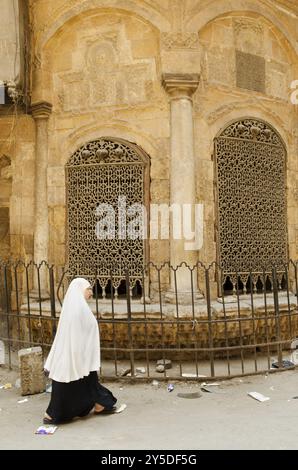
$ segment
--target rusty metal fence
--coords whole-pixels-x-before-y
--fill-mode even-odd
[[[129,271],[123,267],[123,278],[120,283],[113,280],[113,267],[109,268],[109,278],[101,278],[101,265],[95,268],[93,277],[89,279],[93,286],[94,295],[90,305],[98,321],[101,339],[102,367],[101,374],[103,378],[137,380],[160,379],[207,380],[276,371],[295,366],[295,351],[291,350],[291,346],[298,344],[297,262],[292,261],[288,263],[268,266],[258,272],[239,273],[236,268],[233,272],[225,273],[215,262],[207,266],[200,262],[191,267],[184,263],[174,268],[168,262],[159,266],[151,262],[143,268],[141,279],[131,278]],[[41,346],[45,357],[49,351],[56,331],[64,295],[71,279],[66,268],[51,265],[46,262],[0,261],[0,341],[5,350],[4,363],[11,368],[14,364],[17,351],[22,348]],[[181,275],[184,279],[183,290],[180,289]],[[156,371],[157,360],[163,366]],[[185,290],[185,278],[190,282]]]

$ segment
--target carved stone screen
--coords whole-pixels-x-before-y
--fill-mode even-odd
[[[263,93],[265,93],[265,60],[263,57],[251,54],[236,50],[236,87],[252,90]]]
[[[262,121],[251,119],[244,119],[228,126],[215,141],[216,168],[217,172],[218,224],[219,259],[221,266],[226,273],[236,270],[240,273],[261,272],[263,268],[274,263],[279,264],[287,261],[287,235],[285,181],[286,176],[285,159],[285,149],[281,140],[272,127]],[[247,281],[244,275],[243,282]]]
[[[80,275],[93,280],[96,274],[100,286],[104,289],[110,279],[110,268],[113,267],[113,284],[117,288],[125,277],[125,268],[129,268],[132,284],[138,279],[142,279],[142,269],[144,265],[144,241],[142,237],[134,239],[122,231],[119,237],[119,226],[126,227],[127,223],[131,220],[127,214],[127,209],[134,204],[144,204],[145,163],[136,150],[134,145],[130,146],[119,140],[112,140],[102,139],[87,143],[75,152],[66,166],[68,238],[68,264],[70,276]],[[112,236],[105,239],[99,237],[97,229],[99,220],[103,218],[103,213],[99,213],[99,208],[105,209],[106,205],[114,209],[115,232]]]

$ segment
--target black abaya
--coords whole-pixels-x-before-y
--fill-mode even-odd
[[[97,372],[93,371],[88,376],[78,380],[67,383],[59,382],[52,380],[52,393],[50,403],[46,411],[46,412],[52,419],[54,424],[69,421],[75,417],[83,417],[90,413],[90,412],[96,403],[102,405],[105,409],[110,410],[112,409],[117,400],[109,390],[98,382]]]

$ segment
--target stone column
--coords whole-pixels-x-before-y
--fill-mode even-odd
[[[181,213],[184,204],[191,204],[192,226],[194,230],[194,215],[196,200],[196,192],[194,150],[193,109],[192,96],[199,84],[199,74],[167,74],[163,75],[163,86],[170,96],[171,116],[171,145],[170,168],[170,200],[171,204],[177,204],[181,209]],[[197,261],[197,251],[193,250],[189,251],[185,249],[185,244],[190,242],[183,237],[180,239],[173,239],[173,232],[171,229],[170,250],[170,263],[175,267],[184,261],[192,267]],[[190,271],[186,268],[178,268],[176,280],[177,280],[177,288],[179,295],[179,302],[187,303],[191,301],[191,280]],[[170,291],[166,297],[168,301],[175,300],[174,292],[175,288],[175,281],[174,276],[172,273]],[[197,290],[197,283],[196,272],[194,272],[193,279],[194,283],[193,285],[195,293]]]
[[[35,121],[36,127],[36,141],[35,164],[35,215],[34,238],[34,262],[39,263],[43,260],[48,261],[48,235],[49,231],[48,212],[47,178],[48,156],[48,120],[53,106],[47,102],[43,101],[32,104],[32,115]],[[41,295],[43,299],[48,298],[48,271],[44,267],[40,269],[40,283]],[[38,280],[37,275],[34,275],[34,288],[32,293],[32,297],[38,296]]]

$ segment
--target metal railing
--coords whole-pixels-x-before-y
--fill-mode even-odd
[[[124,286],[119,296],[115,294],[120,285],[115,285],[113,279],[113,267],[110,268],[109,291],[104,288],[100,275],[101,269],[97,267],[91,282],[94,287],[94,297],[90,305],[99,324],[103,360],[101,373],[104,378],[118,378],[123,377],[136,380],[163,379],[205,380],[276,371],[292,365],[283,359],[289,359],[289,347],[298,335],[297,280],[297,262],[291,261],[283,265],[264,267],[263,271],[245,273],[251,286],[243,292],[236,281],[231,295],[226,295],[224,288],[227,276],[216,263],[206,266],[200,262],[191,267],[184,263],[174,268],[168,262],[158,266],[151,262],[146,265],[139,280],[131,277],[129,271],[125,270]],[[53,266],[44,261],[40,263],[17,261],[0,261],[0,339],[5,346],[6,364],[10,367],[14,366],[17,350],[26,347],[41,346],[46,357],[56,331],[64,295],[70,279],[66,268]],[[182,269],[184,278],[189,279],[189,290],[180,292],[179,282]],[[163,372],[156,372],[156,360],[161,360],[165,365]],[[256,287],[256,275],[264,282],[261,290]],[[265,287],[269,272],[271,280],[270,290]],[[236,269],[231,275],[237,280],[239,275]],[[141,288],[133,290],[138,282]],[[167,369],[170,360],[173,367]]]

